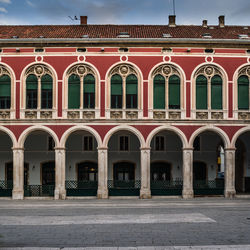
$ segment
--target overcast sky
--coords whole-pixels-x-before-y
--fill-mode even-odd
[[[88,24],[168,24],[168,15],[173,13],[173,0],[0,0],[0,24],[64,24],[79,24],[79,21],[72,21],[68,16],[75,17],[73,16],[88,15]],[[218,15],[225,15],[227,25],[250,25],[250,0],[175,0],[175,5],[177,24],[191,24],[200,25],[203,19],[207,19],[209,25],[213,25],[218,24]]]

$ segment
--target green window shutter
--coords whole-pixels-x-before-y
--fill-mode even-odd
[[[248,77],[244,75],[245,76],[240,76],[238,79],[238,109],[249,109],[249,79]]]
[[[222,109],[222,79],[219,75],[215,75],[211,80],[211,109]]]
[[[207,78],[205,76],[201,75],[199,75],[196,80],[196,109],[207,109]]]
[[[80,79],[78,75],[73,74],[69,77],[68,82],[68,108],[71,109],[79,109],[80,107]]]
[[[41,86],[42,90],[52,90],[53,88],[53,80],[51,76],[47,74],[43,76],[42,75],[41,82]]]
[[[179,76],[175,75],[172,75],[169,79],[169,108],[175,109],[179,109],[180,107],[180,80]]]
[[[165,109],[165,78],[161,75],[156,75],[154,78],[154,109]]]
[[[122,95],[122,77],[119,75],[113,75],[111,78],[111,95]]]
[[[36,76],[32,74],[28,75],[28,76],[26,80],[26,89],[29,90],[37,90],[38,86],[38,80]]]
[[[95,79],[93,75],[89,74],[85,76],[84,79],[84,93],[95,93]]]
[[[8,75],[4,75],[0,77],[0,97],[10,97],[11,95],[11,80],[9,76]]]
[[[137,95],[138,83],[137,77],[134,75],[133,74],[129,75],[126,79],[126,94]]]

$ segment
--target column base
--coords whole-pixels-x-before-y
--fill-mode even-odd
[[[108,193],[108,189],[98,189],[97,194],[97,198],[100,199],[108,199],[109,197]]]
[[[12,199],[15,200],[23,200],[24,198],[24,191],[22,190],[13,190],[12,193]]]
[[[59,189],[55,189],[54,194],[54,199],[57,200],[65,200],[66,198],[66,190],[65,189],[61,190]]]
[[[190,199],[194,198],[194,191],[192,190],[183,190],[182,193],[182,198],[185,199]]]
[[[140,199],[151,199],[152,198],[151,194],[151,190],[140,190]]]
[[[236,194],[236,191],[234,190],[225,190],[224,194],[225,198],[227,198],[231,199],[235,198]]]

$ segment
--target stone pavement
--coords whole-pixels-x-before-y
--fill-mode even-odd
[[[49,249],[104,249],[150,249],[250,249],[250,199],[238,199],[230,200],[222,198],[198,198],[190,200],[175,199],[131,200],[74,200],[58,201],[26,200],[22,201],[0,200],[0,249],[33,249]]]

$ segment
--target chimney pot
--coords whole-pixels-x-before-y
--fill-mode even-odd
[[[176,16],[174,15],[169,15],[169,27],[176,27]]]
[[[207,20],[203,20],[202,23],[202,27],[207,28],[209,26],[207,24]]]
[[[85,16],[80,16],[80,24],[83,25],[87,25],[87,18],[89,17]]]
[[[219,27],[221,28],[225,27],[225,16],[219,16]]]

